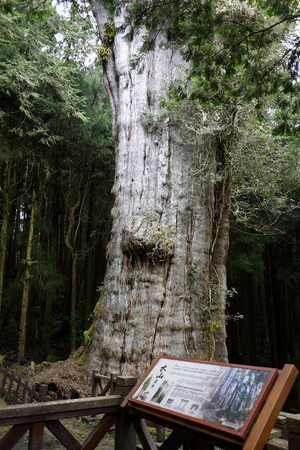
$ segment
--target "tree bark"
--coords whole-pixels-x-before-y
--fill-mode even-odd
[[[228,196],[228,189],[216,193],[214,181],[193,180],[193,169],[204,152],[207,156],[209,169],[213,174],[217,172],[219,154],[216,140],[196,146],[190,144],[177,125],[162,113],[161,100],[171,83],[178,80],[188,69],[182,60],[178,49],[171,46],[164,35],[158,36],[156,48],[143,56],[143,70],[131,68],[131,61],[143,43],[141,34],[136,33],[132,41],[123,39],[128,30],[116,33],[109,57],[104,63],[105,84],[110,96],[113,114],[113,130],[116,147],[116,169],[113,190],[115,204],[112,213],[113,222],[110,242],[107,249],[107,272],[99,301],[95,309],[95,322],[92,328],[93,336],[87,343],[89,355],[88,368],[98,368],[103,372],[113,372],[137,375],[145,370],[156,355],[163,351],[173,356],[225,361],[227,357],[225,338],[226,259],[228,243],[228,201],[222,210],[217,210],[224,201],[221,196]],[[104,1],[92,0],[93,10],[104,42],[106,26],[111,20]],[[114,18],[116,27],[124,24],[125,11]]]

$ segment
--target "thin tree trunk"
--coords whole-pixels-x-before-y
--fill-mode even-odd
[[[207,319],[207,313],[205,322],[207,327],[206,337],[210,350],[211,358],[220,361],[225,361],[227,358],[225,321],[227,290],[227,277],[226,266],[229,244],[229,223],[230,209],[231,173],[230,162],[225,148],[225,144],[219,136],[215,140],[215,161],[214,176],[220,174],[221,182],[215,183],[214,190],[214,214],[212,223],[213,235],[212,245],[210,251],[211,255],[210,268],[210,292],[209,296],[210,308],[208,320]]]
[[[71,337],[70,335],[71,341],[71,351],[74,351],[76,347],[76,311],[77,289],[77,267],[78,257],[76,253],[76,251],[73,256],[72,265],[72,277],[71,298],[71,310],[70,319]]]
[[[77,279],[76,272],[77,266],[76,259],[76,250],[74,246],[73,238],[73,233],[75,217],[75,211],[79,208],[80,204],[80,196],[76,203],[71,209],[69,216],[69,224],[67,232],[65,236],[65,242],[66,246],[70,252],[72,260],[71,271],[71,299],[70,322],[70,339],[71,351],[75,350],[76,323],[76,299],[77,295],[76,280]]]
[[[6,275],[9,280],[17,269],[16,264],[16,256],[18,236],[20,232],[20,216],[19,205],[13,203],[10,208],[10,218],[12,224],[12,228],[11,233],[9,233],[8,241],[8,245],[9,251],[7,255]]]
[[[25,266],[25,270],[23,280],[23,288],[21,308],[20,328],[19,335],[19,340],[18,351],[20,359],[24,359],[25,353],[26,336],[27,314],[28,308],[29,294],[31,271],[31,262],[32,248],[32,244],[34,233],[35,210],[35,206],[36,194],[33,190],[32,199],[31,210],[29,228],[27,245]]]
[[[0,238],[0,317],[1,315],[2,304],[3,292],[3,287],[5,267],[6,254],[7,242],[7,237],[9,218],[9,189],[10,183],[11,163],[9,162],[6,167],[4,174],[4,181],[2,191],[3,202],[2,221],[1,231]]]
[[[58,259],[59,251],[59,221],[57,215],[50,210],[50,214],[46,214],[44,218],[45,221],[51,221],[51,227],[47,235],[47,242],[46,246],[47,250],[47,256],[53,267],[56,267]],[[56,294],[50,290],[45,287],[45,292],[47,292],[45,302],[45,306],[43,326],[42,335],[41,350],[42,358],[45,360],[49,353],[49,348],[51,332],[52,303]]]
[[[51,332],[51,325],[52,303],[52,296],[50,292],[48,291],[47,293],[46,300],[44,316],[44,319],[42,335],[41,352],[43,360],[44,359],[46,359],[49,353],[50,334]]]
[[[71,299],[70,322],[70,335],[71,351],[74,351],[76,347],[76,312],[77,290],[77,273],[78,257],[76,247],[77,240],[81,219],[81,212],[80,212],[77,223],[77,225],[75,228],[75,216],[76,212],[82,203],[81,200],[81,190],[82,176],[78,188],[78,193],[77,200],[73,207],[71,208],[69,216],[69,223],[67,231],[65,237],[65,242],[66,246],[70,252],[72,260],[71,279]]]

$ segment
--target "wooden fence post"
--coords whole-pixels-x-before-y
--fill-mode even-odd
[[[115,450],[131,450],[136,448],[136,433],[132,422],[128,414],[122,409],[120,413],[116,423],[115,434]],[[116,394],[120,395],[123,399],[126,397],[135,385],[137,381],[137,379],[133,377],[119,376],[116,380]]]
[[[44,402],[48,392],[48,385],[46,384],[40,384],[39,396],[38,397],[38,402]]]
[[[30,391],[29,387],[27,382],[26,382],[23,387],[22,402],[22,403],[26,403],[27,397]]]
[[[92,384],[91,397],[96,397],[98,396],[98,392],[99,388],[97,380],[95,375],[96,375],[97,370],[93,370],[92,377]]]
[[[13,377],[10,377],[10,379],[7,391],[7,401],[10,402],[13,400],[12,390],[13,384]]]
[[[44,424],[42,423],[33,423],[30,428],[29,438],[28,447],[29,450],[43,450],[44,434]]]
[[[164,442],[165,438],[165,427],[161,426],[156,426],[156,438],[157,442]]]
[[[14,396],[13,403],[13,404],[17,404],[20,403],[18,399],[20,389],[21,385],[21,379],[19,376],[17,383]]]
[[[295,414],[297,415],[291,415],[287,417],[287,430],[288,446],[289,450],[299,450],[300,446],[300,414]]]
[[[2,397],[4,395],[4,391],[5,387],[8,374],[8,373],[7,369],[3,367],[1,370],[3,374],[2,384],[0,389],[0,393]]]

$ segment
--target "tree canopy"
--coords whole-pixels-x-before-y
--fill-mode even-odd
[[[62,54],[61,48],[63,44],[59,40],[59,32],[61,37],[71,29],[69,23],[58,15],[50,1],[42,2],[41,6],[32,2],[23,2],[16,0],[2,3],[0,7],[0,22],[1,28],[0,47],[1,51],[0,62],[0,69],[1,109],[0,114],[2,129],[9,130],[9,136],[15,135],[24,138],[37,137],[41,143],[52,144],[61,138],[55,133],[52,126],[55,119],[72,117],[85,121],[83,110],[86,101],[80,94],[76,79],[78,72],[78,66],[75,61]]]
[[[217,1],[205,0],[200,2],[196,0],[177,1],[156,0],[150,2],[140,1],[118,1],[112,2],[117,13],[121,5],[128,4],[127,26],[132,24],[132,30],[128,34],[129,39],[140,29],[144,36],[144,41],[139,53],[133,59],[133,64],[142,64],[143,52],[154,48],[157,36],[162,30],[168,34],[169,45],[179,45],[184,59],[189,62],[188,86],[184,90],[181,79],[177,94],[199,99],[202,104],[217,105],[234,102],[243,103],[255,100],[257,110],[264,106],[266,96],[272,96],[273,106],[278,112],[277,133],[299,132],[299,55],[300,37],[296,26],[300,16],[298,1],[247,1],[235,0]]]

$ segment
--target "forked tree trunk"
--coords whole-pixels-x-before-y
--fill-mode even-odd
[[[178,49],[163,46],[166,37],[159,36],[155,50],[143,55],[143,71],[131,68],[131,60],[137,54],[142,42],[141,34],[137,34],[131,42],[123,38],[125,33],[117,32],[112,47],[104,49],[102,54],[112,52],[104,63],[105,83],[111,100],[114,122],[114,136],[116,147],[116,171],[113,192],[115,203],[112,213],[113,221],[111,238],[107,251],[107,270],[103,290],[95,310],[95,323],[86,335],[89,354],[88,368],[98,368],[103,372],[140,374],[147,368],[155,356],[163,351],[172,356],[226,360],[225,330],[226,258],[228,242],[228,189],[217,189],[212,181],[195,180],[192,173],[204,154],[208,162],[207,169],[214,175],[219,169],[219,142],[215,139],[196,147],[189,143],[178,126],[162,114],[161,101],[171,83],[184,74],[186,67],[181,58]],[[104,44],[110,18],[104,1],[93,0],[93,9]],[[116,28],[123,24],[124,13],[114,17]]]
[[[75,227],[75,212],[80,208],[81,201],[80,184],[78,190],[78,197],[76,202],[70,210],[68,228],[65,237],[65,242],[66,246],[70,252],[72,258],[71,295],[70,325],[70,337],[71,351],[74,351],[76,346],[76,311],[77,289],[77,266],[78,258],[76,246],[77,241],[78,229],[80,223],[80,219]]]

